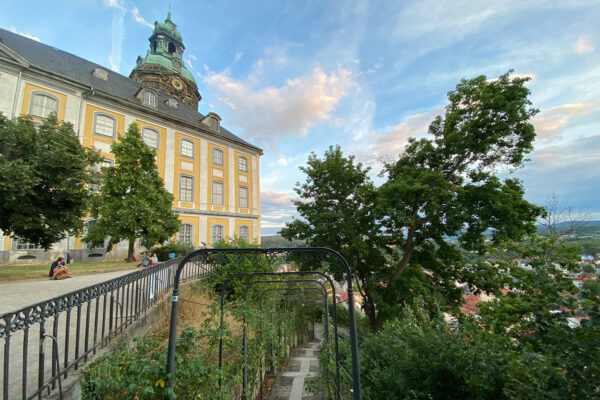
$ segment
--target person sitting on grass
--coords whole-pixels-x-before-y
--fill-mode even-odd
[[[51,266],[49,275],[52,279],[56,280],[60,280],[71,277],[68,274],[68,269],[66,266],[64,262],[64,258],[63,257],[59,257],[55,262],[53,262]]]
[[[145,256],[140,264],[138,264],[138,268],[147,267],[150,265],[151,265],[151,260],[150,256],[148,252],[147,253],[146,251]]]

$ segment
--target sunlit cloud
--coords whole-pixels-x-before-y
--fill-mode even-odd
[[[404,150],[410,137],[422,137],[427,133],[429,125],[436,115],[443,113],[443,107],[436,107],[427,111],[407,116],[397,125],[379,132],[373,131],[370,132],[362,138],[358,145],[354,146],[354,152],[359,160],[368,165],[375,166],[389,160],[397,158]]]
[[[103,4],[108,7],[113,8],[120,9],[118,10],[126,11],[126,8],[121,4],[120,4],[119,0],[103,0]]]
[[[538,137],[545,139],[551,139],[561,134],[563,130],[569,126],[575,119],[587,116],[593,111],[593,109],[599,106],[587,103],[576,103],[574,104],[566,104],[554,107],[543,111],[535,117],[532,121],[536,129]]]
[[[290,222],[293,216],[297,215],[295,206],[292,203],[293,197],[286,193],[273,190],[265,190],[261,192],[261,227],[263,231],[263,234],[274,234],[280,229],[284,227],[286,222]]]
[[[209,72],[204,79],[205,83],[216,91],[221,93],[219,100],[237,112],[229,117],[233,123],[243,128],[246,136],[272,139],[278,136],[283,136],[287,135],[299,137],[305,136],[310,127],[320,122],[330,119],[341,99],[345,97],[355,84],[352,79],[350,71],[342,69],[328,74],[321,67],[315,67],[309,76],[290,79],[281,87],[268,87],[261,89],[254,89],[249,83],[234,78],[228,70],[219,73]]]
[[[152,28],[155,26],[146,20],[141,16],[137,7],[134,7],[132,10],[132,14],[136,22],[140,24],[141,25],[146,26],[150,28]]]
[[[13,26],[11,26],[10,29],[12,32],[22,36],[26,37],[35,41],[40,42],[40,41],[39,37],[26,33],[15,30],[17,29]]]
[[[579,37],[575,43],[574,50],[576,54],[581,55],[593,52],[595,48],[588,38],[584,37]]]

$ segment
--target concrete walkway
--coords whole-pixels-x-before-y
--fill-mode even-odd
[[[321,345],[320,341],[306,343],[306,344],[295,349],[294,354],[289,360],[287,369],[278,373],[275,383],[270,393],[269,400],[325,400],[327,396],[313,394],[306,391],[306,385],[307,381],[315,377],[319,376],[320,370],[319,362],[317,356]]]
[[[30,281],[17,281],[0,283],[0,314],[8,312],[76,290],[108,280],[130,273],[136,270],[135,266],[130,270],[125,270],[102,273],[97,273],[86,275],[77,275],[72,278],[58,281],[49,279]]]

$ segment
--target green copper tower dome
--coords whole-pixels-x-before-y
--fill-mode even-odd
[[[150,48],[144,58],[138,57],[136,66],[130,75],[131,78],[139,82],[144,86],[162,90],[177,97],[196,108],[201,98],[193,74],[186,68],[182,57],[185,50],[181,34],[172,20],[170,11],[163,23],[155,22],[152,34],[149,38]]]

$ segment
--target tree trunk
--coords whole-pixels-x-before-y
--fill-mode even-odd
[[[135,239],[131,239],[131,237],[128,241],[128,251],[127,262],[131,262],[133,261],[134,251],[134,247]]]

